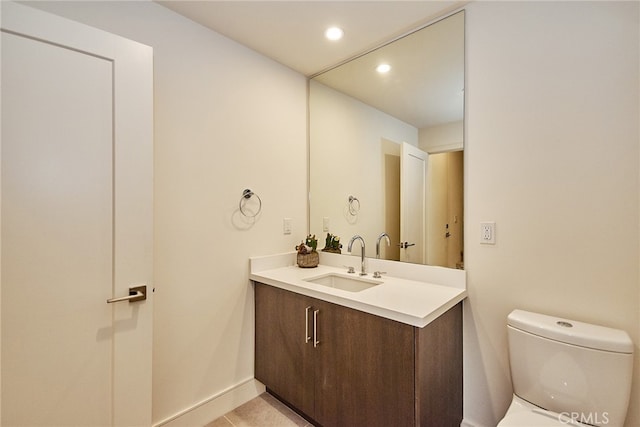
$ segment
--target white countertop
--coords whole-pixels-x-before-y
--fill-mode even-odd
[[[383,283],[358,292],[351,292],[305,281],[307,279],[330,273],[346,274],[346,268],[322,264],[323,257],[321,255],[321,264],[315,268],[301,268],[295,265],[295,254],[282,254],[271,257],[251,258],[251,280],[326,301],[418,327],[425,326],[467,297],[466,288],[385,275],[380,279],[373,279],[372,274],[366,275],[367,279],[379,280]],[[359,277],[357,272],[354,276]]]

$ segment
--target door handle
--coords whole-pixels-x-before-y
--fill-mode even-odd
[[[402,242],[398,244],[399,247],[403,249],[406,249],[411,246],[415,246],[415,243]]]
[[[139,301],[146,300],[146,296],[147,292],[146,289],[146,285],[142,285],[129,288],[129,295],[127,296],[115,298],[108,299],[106,303],[113,303],[125,301],[134,302]]]

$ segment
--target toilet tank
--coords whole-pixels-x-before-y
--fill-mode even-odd
[[[592,425],[621,427],[624,423],[629,402],[633,367],[633,344],[627,333],[620,330],[515,309],[508,317],[508,334],[511,375],[515,394],[521,398],[544,409],[556,412],[562,417],[561,422],[570,419]]]

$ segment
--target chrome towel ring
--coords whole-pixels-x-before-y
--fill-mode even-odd
[[[239,202],[239,209],[242,215],[249,218],[253,218],[257,216],[261,212],[262,206],[262,202],[259,196],[249,189],[245,189],[242,194],[242,196]],[[247,200],[251,199],[254,195],[258,201],[258,207],[254,214],[251,210],[247,210],[246,206]]]
[[[357,215],[360,209],[360,204],[359,200],[355,197],[351,195],[350,195],[348,199],[348,207],[350,215],[355,216]]]

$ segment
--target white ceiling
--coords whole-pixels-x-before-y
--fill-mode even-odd
[[[310,76],[387,42],[464,5],[466,1],[335,1],[251,1],[229,0],[225,1],[155,0],[160,4],[192,20],[212,29],[305,75]],[[324,29],[333,25],[341,27],[344,31],[344,38],[336,43],[324,39]]]

